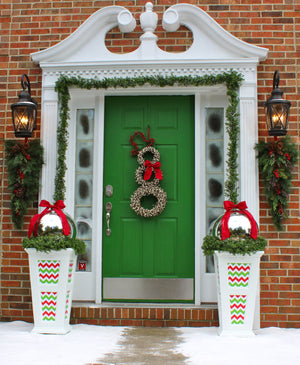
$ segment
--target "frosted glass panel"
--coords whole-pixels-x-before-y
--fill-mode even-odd
[[[223,175],[219,175],[208,173],[207,174],[207,206],[222,206],[223,204],[224,198],[223,193],[224,177]]]
[[[206,108],[206,135],[207,139],[211,139],[215,140],[218,139],[223,140],[224,136],[224,108]]]
[[[224,108],[206,108],[205,112],[206,132],[206,146],[205,144],[206,152],[206,227],[207,235],[211,233],[214,222],[224,211],[223,207],[224,195]],[[214,261],[212,256],[206,257],[206,272],[211,273],[215,272]]]
[[[224,145],[223,141],[217,140],[213,141],[207,141],[206,146],[206,152],[207,160],[206,158],[207,168],[207,172],[223,172],[224,170]]]
[[[93,164],[92,165],[93,158],[93,142],[79,141],[77,142],[76,161],[76,171],[79,172],[86,173],[91,172],[92,174]]]
[[[76,147],[75,178],[75,210],[74,214],[77,233],[77,238],[84,240],[86,244],[86,254],[78,256],[77,271],[84,272],[91,271],[92,267],[91,266],[92,259],[91,255],[92,251],[92,229],[93,225],[92,214],[93,184],[93,160],[94,138],[94,109],[78,109],[76,113]]]
[[[92,140],[93,142],[94,134],[94,109],[78,109],[77,111],[77,115],[76,132],[77,140]]]

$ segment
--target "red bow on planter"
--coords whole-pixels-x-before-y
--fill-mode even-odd
[[[152,174],[152,169],[154,169],[155,175],[156,178],[160,180],[164,180],[163,179],[162,173],[160,167],[161,167],[161,163],[159,162],[157,162],[153,164],[148,160],[146,160],[145,163],[145,167],[147,167],[147,168],[144,175],[144,180],[149,180]]]
[[[230,216],[232,212],[238,212],[244,215],[249,219],[251,226],[250,238],[257,239],[258,230],[257,229],[257,225],[255,220],[250,212],[246,210],[247,206],[245,201],[243,201],[237,204],[235,204],[231,201],[224,201],[224,208],[226,211],[221,221],[221,240],[224,240],[230,237],[230,232],[228,227],[228,223]]]
[[[70,227],[66,216],[62,210],[65,206],[64,202],[61,200],[57,200],[54,205],[52,205],[47,201],[42,199],[39,205],[41,207],[45,207],[45,209],[39,214],[34,215],[31,220],[30,223],[28,233],[28,237],[30,237],[35,230],[34,234],[36,237],[38,226],[37,222],[38,223],[41,219],[44,216],[52,210],[54,210],[56,213],[60,218],[62,222],[63,234],[67,236],[68,235],[70,234]]]

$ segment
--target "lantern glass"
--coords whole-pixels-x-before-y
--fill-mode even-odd
[[[282,98],[283,92],[279,88],[280,76],[278,71],[276,70],[274,74],[273,83],[273,89],[270,97],[265,104],[266,123],[267,123],[268,132],[270,136],[282,136],[286,135],[287,131],[288,122],[289,114],[289,110],[292,103]]]
[[[266,103],[265,111],[266,113],[266,121],[268,129],[269,135],[274,136],[281,136],[286,135],[287,131],[288,121],[289,115],[290,103],[283,100],[283,103],[272,102],[274,103]]]
[[[16,137],[21,137],[28,138],[32,136],[33,131],[36,127],[37,108],[37,104],[35,100],[31,97],[30,88],[30,84],[27,74],[22,75],[21,83],[23,90],[19,95],[19,101],[11,105],[13,126]]]
[[[14,129],[16,137],[31,137],[32,133],[35,128],[36,120],[37,108],[34,103],[15,103],[12,107],[12,116]]]

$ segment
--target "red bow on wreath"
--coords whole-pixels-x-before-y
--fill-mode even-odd
[[[162,173],[160,167],[161,167],[161,163],[159,162],[157,162],[153,164],[148,160],[146,160],[145,163],[146,170],[144,176],[144,180],[149,180],[152,174],[152,169],[153,169],[155,173],[155,177],[160,180],[164,180],[163,179]]]
[[[257,229],[257,225],[255,220],[250,212],[246,210],[247,206],[245,201],[243,201],[237,204],[235,204],[231,201],[224,201],[224,208],[226,211],[221,221],[221,240],[224,240],[230,237],[230,232],[228,226],[228,222],[232,211],[237,212],[237,211],[244,215],[249,219],[251,226],[250,238],[257,239],[258,230]]]
[[[28,237],[30,238],[34,229],[34,235],[36,235],[37,234],[38,224],[37,224],[41,219],[45,215],[53,209],[60,218],[62,222],[63,232],[64,235],[68,236],[70,233],[70,227],[66,216],[62,210],[65,206],[64,202],[61,200],[57,200],[54,205],[52,205],[47,201],[42,199],[39,205],[41,207],[45,207],[45,209],[39,214],[34,215],[31,220],[30,223],[28,233]]]

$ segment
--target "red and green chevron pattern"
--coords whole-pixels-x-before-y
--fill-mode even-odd
[[[230,295],[230,304],[231,320],[231,324],[234,325],[244,325],[245,315],[246,299],[246,295]]]
[[[56,310],[57,302],[57,292],[41,292],[42,315],[42,320],[45,321],[55,321]]]
[[[228,284],[232,287],[236,287],[234,286],[241,287],[247,287],[248,285],[250,270],[250,264],[244,263],[227,263],[228,273]]]
[[[39,260],[38,263],[38,268],[40,283],[45,284],[58,284],[60,265],[60,261],[58,260]]]
[[[65,320],[68,319],[68,315],[70,307],[70,299],[69,301],[70,293],[72,291],[68,290],[67,292],[66,301],[65,316]]]
[[[68,283],[71,283],[72,279],[73,268],[74,262],[72,259],[69,264],[68,275]]]

